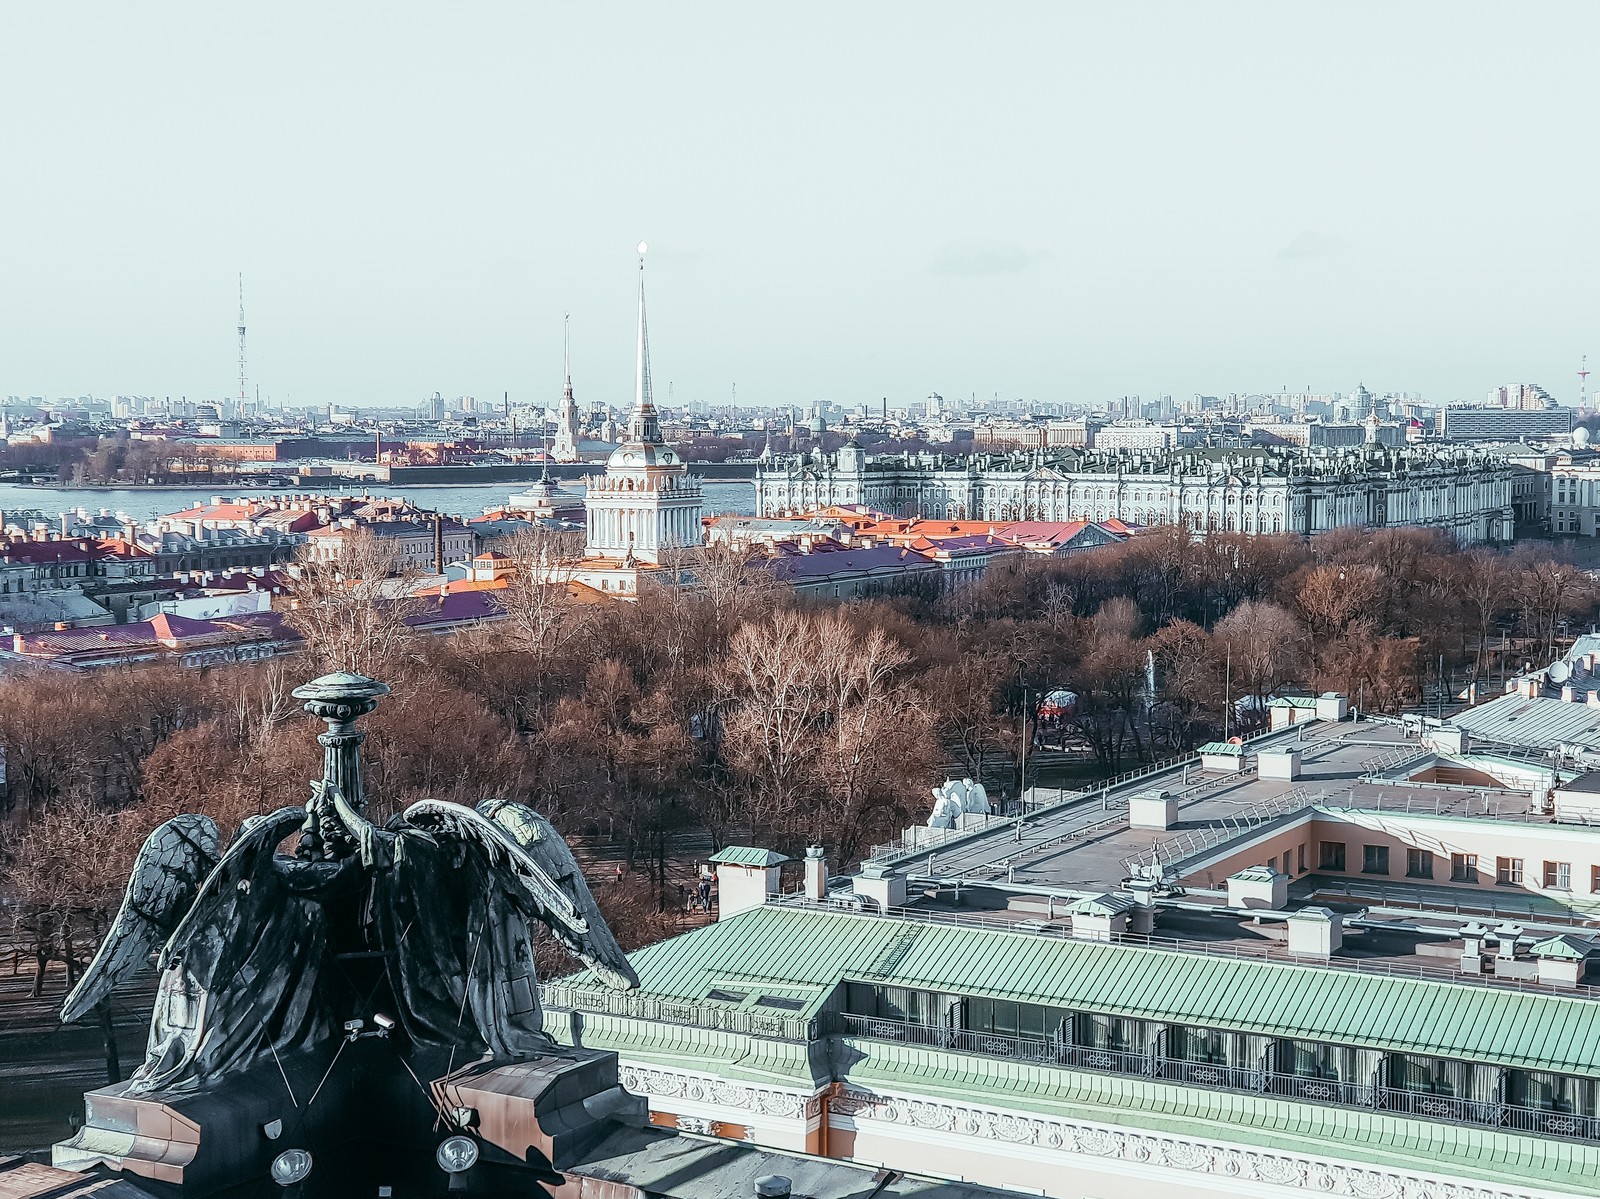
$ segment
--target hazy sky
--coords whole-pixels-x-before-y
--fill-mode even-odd
[[[646,238],[657,398],[772,402],[914,400],[930,392],[1072,401],[1195,391],[1413,389],[1430,399],[1477,397],[1498,382],[1533,380],[1572,403],[1581,353],[1600,363],[1600,3],[1553,2],[1149,3],[499,3],[56,4],[0,2],[0,395],[235,394],[236,275],[245,273],[251,385],[290,403],[412,403],[434,392],[552,400],[560,393],[561,313],[570,310],[578,398],[627,402],[632,378],[634,243]]]

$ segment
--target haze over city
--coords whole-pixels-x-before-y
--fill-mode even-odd
[[[560,390],[562,313],[571,311],[579,399],[625,404],[631,392],[633,243],[648,239],[657,397],[739,403],[908,402],[927,394],[1090,402],[1125,393],[1405,389],[1442,403],[1525,378],[1574,403],[1580,354],[1596,351],[1600,177],[1592,153],[1600,11],[1594,6],[1172,4],[1092,6],[816,5],[784,14],[732,4],[412,7],[8,6],[0,16],[0,106],[7,114],[0,267],[0,394],[225,396],[236,393],[235,287],[244,272],[252,385],[277,404],[411,404],[434,392],[553,402]]]

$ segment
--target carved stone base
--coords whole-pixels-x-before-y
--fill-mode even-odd
[[[271,1161],[290,1147],[314,1149],[320,1172],[325,1149],[355,1141],[412,1143],[433,1129],[434,1115],[427,1095],[407,1074],[393,1046],[381,1040],[348,1045],[330,1070],[331,1053],[284,1058],[282,1072],[271,1065],[235,1075],[211,1089],[190,1093],[127,1095],[128,1082],[85,1093],[86,1122],[73,1137],[52,1147],[53,1165],[74,1171],[102,1167],[175,1186],[188,1199],[268,1177]],[[446,1063],[426,1058],[438,1070]]]
[[[433,1089],[443,1109],[468,1111],[478,1139],[522,1163],[545,1164],[560,1172],[622,1124],[642,1126],[649,1120],[645,1101],[624,1091],[619,1085],[616,1053],[558,1047],[533,1060],[511,1063],[476,1063],[434,1081]]]

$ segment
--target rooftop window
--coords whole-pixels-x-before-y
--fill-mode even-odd
[[[756,1001],[756,1006],[764,1007],[788,1011],[798,1011],[804,1009],[806,1005],[805,1001],[788,997],[768,995],[761,995]]]
[[[1223,1030],[980,997],[930,992],[866,983],[846,983],[843,1011],[825,1018],[834,1034],[926,1045],[950,1052],[993,1056],[1065,1068],[1148,1076],[1209,1088],[1278,1095],[1347,1106],[1386,1109],[1428,1118],[1600,1141],[1600,1080],[1502,1067],[1494,1064]]]

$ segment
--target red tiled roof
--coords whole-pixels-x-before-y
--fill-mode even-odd
[[[1087,521],[1077,520],[1067,522],[1021,521],[1003,526],[999,531],[999,535],[1009,540],[1032,543],[1064,544],[1080,534],[1088,525]]]
[[[21,635],[17,640],[18,652],[45,657],[62,657],[89,652],[113,650],[131,652],[182,648],[193,645],[259,639],[262,633],[248,627],[232,627],[233,622],[199,620],[162,613],[150,620],[123,625],[108,625]]]
[[[17,563],[43,564],[82,563],[112,559],[150,559],[153,555],[139,547],[120,540],[106,539],[73,538],[48,541],[18,540],[0,543],[0,554]]]

